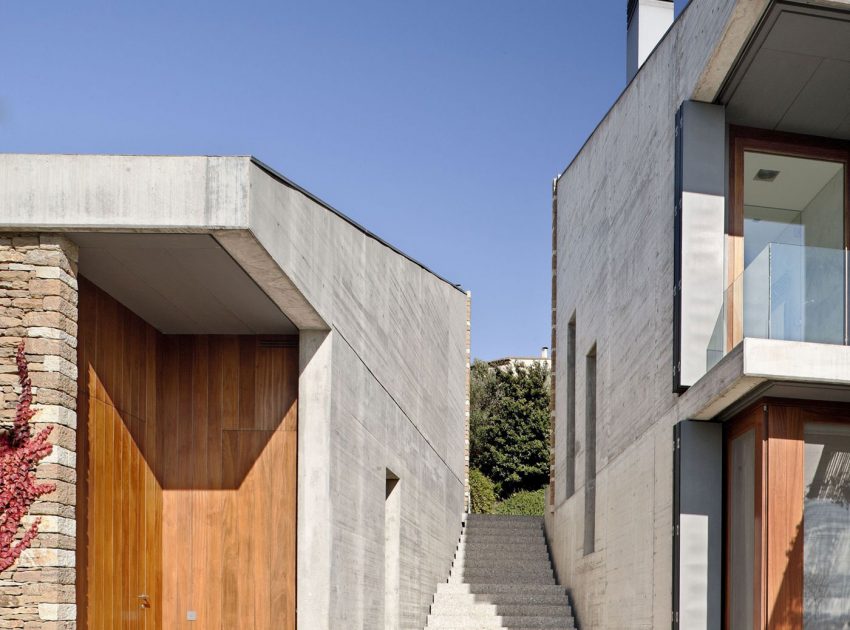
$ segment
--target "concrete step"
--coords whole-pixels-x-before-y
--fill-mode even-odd
[[[484,630],[492,628],[510,628],[516,630],[535,630],[545,628],[572,630],[574,625],[566,590],[556,584],[548,548],[545,541],[542,517],[508,517],[485,515],[469,515],[457,547],[453,564],[446,583],[439,584],[428,617],[427,628],[435,630]]]
[[[484,537],[508,537],[516,539],[522,539],[527,538],[537,540],[541,538],[545,539],[542,529],[525,530],[505,529],[483,529],[481,530],[467,530],[463,532],[461,539],[475,537],[475,538]]]
[[[489,520],[483,520],[469,521],[464,525],[465,529],[496,528],[534,529],[543,527],[542,521],[532,520],[511,520],[491,519]]]
[[[448,578],[448,583],[462,584],[466,583],[475,586],[485,584],[499,583],[506,584],[531,584],[554,585],[556,584],[554,577],[545,577],[537,575],[516,575],[508,577],[496,576],[491,574],[479,575],[453,575]]]
[[[532,617],[521,616],[517,617],[505,616],[497,616],[479,618],[475,617],[451,616],[437,616],[429,615],[427,628],[454,629],[474,629],[479,630],[493,628],[546,628],[569,629],[574,627],[572,617],[562,616],[551,617],[545,616]]]
[[[479,582],[475,584],[449,583],[438,583],[437,594],[471,594],[477,597],[482,597],[505,594],[517,595],[522,594],[542,594],[556,593],[566,597],[566,590],[563,586],[550,584],[536,583],[495,583]]]
[[[542,525],[543,521],[543,517],[539,516],[500,515],[491,514],[468,514],[466,517],[466,524],[482,522],[508,522],[531,523],[538,523]]]
[[[502,566],[509,567],[519,564],[533,566],[552,566],[548,555],[534,553],[511,556],[501,556],[498,554],[473,554],[469,555],[465,554],[456,557],[453,563],[454,566]]]
[[[436,615],[456,616],[460,615],[477,616],[568,616],[572,613],[567,603],[555,604],[498,604],[476,603],[470,606],[468,603],[446,602],[441,601],[432,605],[430,613]]]
[[[544,566],[550,566],[550,559],[548,555],[532,552],[534,553],[507,555],[501,555],[496,553],[480,554],[460,554],[453,560],[453,565],[458,566],[464,566],[509,565],[520,564]]]
[[[536,604],[569,606],[568,600],[563,590],[549,592],[545,591],[533,592],[507,592],[483,594],[441,592],[435,594],[433,604],[471,605],[478,604],[508,605],[519,604]]]
[[[536,553],[543,553],[548,555],[548,548],[542,543],[532,543],[526,544],[515,542],[504,542],[494,541],[490,542],[480,541],[475,542],[463,542],[459,544],[456,553],[471,553],[487,555],[492,554],[511,554],[518,555]]]
[[[455,564],[452,570],[463,571],[498,571],[507,575],[514,571],[517,564],[516,562],[500,562],[497,560],[471,560],[467,562]],[[522,564],[523,573],[551,572],[552,568],[552,564],[547,560],[544,562],[531,562]]]
[[[542,521],[526,520],[480,520],[476,521],[469,521],[464,525],[464,529],[500,528],[521,529],[535,529],[544,527]]]
[[[545,545],[545,539],[542,533],[538,534],[530,534],[520,535],[508,533],[489,532],[485,533],[466,533],[461,537],[461,542],[472,543],[495,543],[508,544],[513,543]]]
[[[476,578],[491,576],[500,578],[492,581],[494,582],[507,581],[512,578],[527,577],[537,577],[546,578],[552,576],[552,570],[551,566],[534,566],[516,565],[509,568],[501,567],[453,567],[449,576]]]

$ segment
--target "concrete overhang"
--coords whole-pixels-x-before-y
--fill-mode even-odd
[[[0,232],[66,232],[83,247],[83,272],[152,317],[166,332],[186,330],[194,318],[198,331],[284,333],[291,330],[328,330],[330,325],[288,272],[262,243],[275,240],[276,235],[266,233],[275,223],[262,216],[280,208],[252,208],[251,184],[266,167],[249,157],[76,155],[38,155],[4,154],[0,156]],[[156,260],[158,271],[140,268],[144,255],[141,251],[183,261],[173,267],[168,300],[158,306],[144,306],[156,282],[168,277],[160,259]],[[193,288],[192,296],[205,298],[193,304],[199,312],[189,316],[189,299],[180,304],[178,286]],[[232,283],[225,287],[215,287],[215,282],[197,283],[205,264],[218,281]],[[310,195],[274,173],[275,185],[297,189],[298,195]],[[95,269],[99,263],[115,262],[119,253],[122,260],[118,267]],[[163,235],[195,235],[191,238],[163,240]],[[285,316],[274,316],[268,308],[273,303]],[[173,317],[162,310],[175,305]],[[327,208],[318,202],[316,212],[326,212]],[[214,309],[202,314],[202,304]],[[141,235],[161,237],[141,239]]]
[[[65,236],[79,246],[79,273],[112,296],[161,332],[166,334],[289,335],[299,332],[294,324],[211,234],[176,234],[143,232],[120,233],[102,232],[66,232]]]
[[[679,419],[724,420],[757,398],[765,396],[836,401],[850,401],[850,346],[835,345],[765,339],[746,338],[696,383],[681,395],[679,402]]]
[[[346,259],[358,252],[340,249],[337,239],[358,235],[375,241],[459,291],[464,291],[389,244],[287,178],[252,157],[0,154],[0,232],[59,232],[79,235],[90,234],[206,235],[212,239],[298,330],[330,330],[335,306],[331,280],[334,265],[364,264],[362,260]],[[234,279],[238,275],[219,254],[206,253],[224,265],[217,268]],[[246,285],[230,293],[222,299],[238,300],[237,295],[248,296]],[[261,298],[254,294],[245,304],[260,304]],[[96,247],[110,248],[101,237]],[[253,322],[262,328],[268,320]],[[217,316],[228,318],[223,310]]]
[[[847,137],[850,132],[850,95],[845,88],[848,83],[850,0],[738,0],[731,11],[722,34],[691,95],[693,100],[726,104],[728,120],[733,124],[834,137]],[[829,99],[823,99],[825,91],[829,91]]]

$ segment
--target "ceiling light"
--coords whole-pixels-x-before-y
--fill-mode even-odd
[[[755,175],[754,181],[765,182],[773,182],[781,172],[777,170],[763,169],[759,169]]]

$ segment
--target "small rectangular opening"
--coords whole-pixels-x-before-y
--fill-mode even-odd
[[[596,361],[596,345],[595,343],[586,358],[586,412],[585,435],[585,508],[584,531],[584,556],[593,553],[595,549],[596,463],[597,386]]]
[[[385,630],[397,630],[399,626],[399,595],[400,573],[400,526],[401,506],[399,484],[399,477],[387,468],[386,472],[385,495],[385,622]]]
[[[576,317],[574,313],[568,325],[567,338],[567,374],[566,397],[566,481],[565,486],[566,498],[571,497],[575,491],[575,454],[576,450],[575,419],[576,399],[575,395],[576,375]]]

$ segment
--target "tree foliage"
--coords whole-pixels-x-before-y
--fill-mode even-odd
[[[529,516],[543,516],[545,507],[546,495],[547,487],[532,491],[520,491],[514,494],[507,499],[496,504],[494,511],[495,514],[506,515]]]
[[[471,468],[469,471],[469,479],[471,510],[472,513],[485,514],[492,514],[496,503],[496,498],[492,481],[477,469]]]
[[[29,547],[37,534],[40,518],[36,520],[17,537],[24,518],[33,502],[41,496],[54,490],[56,485],[49,483],[41,483],[36,480],[35,470],[39,462],[51,453],[53,447],[46,441],[53,427],[46,427],[33,437],[30,422],[35,411],[31,409],[32,397],[31,384],[22,341],[16,355],[19,382],[21,387],[13,426],[0,436],[0,573],[13,565],[23,551]]]
[[[547,483],[549,467],[549,369],[544,363],[522,366],[493,368],[483,361],[477,361],[471,366],[470,403],[470,465],[478,469],[494,482],[497,497],[505,498],[521,490],[537,490]]]

